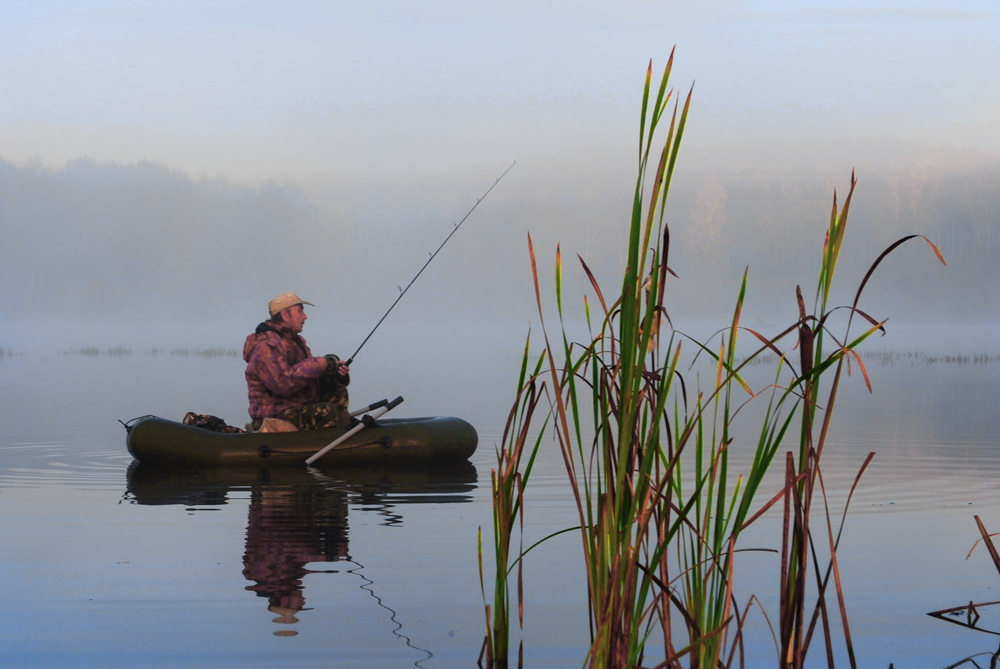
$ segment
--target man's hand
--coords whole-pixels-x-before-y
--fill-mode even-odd
[[[326,373],[335,375],[339,377],[345,377],[349,376],[350,372],[349,366],[334,355],[328,354],[323,357],[326,361]]]

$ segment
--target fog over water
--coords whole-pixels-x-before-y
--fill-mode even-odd
[[[130,340],[126,329],[164,321],[193,330],[189,345],[241,345],[192,334],[213,324],[239,323],[244,332],[265,316],[266,300],[290,288],[316,304],[307,333],[317,334],[319,320],[335,319],[357,344],[506,165],[457,178],[453,187],[434,184],[389,194],[357,184],[312,186],[272,182],[253,184],[197,179],[156,162],[123,165],[79,159],[58,170],[0,162],[0,243],[1,311],[40,325],[48,320],[113,321],[126,330],[80,339],[76,345],[116,345]],[[566,266],[568,309],[582,317],[581,293],[588,291],[576,254],[592,268],[606,292],[615,292],[624,261],[631,183],[627,169],[587,184],[554,177],[543,184],[531,179],[533,167],[517,165],[483,201],[408,292],[383,327],[414,318],[530,322],[536,315],[527,246],[529,232],[537,250],[543,286],[549,295],[555,246],[561,242]],[[679,276],[668,285],[668,304],[676,326],[696,319],[724,323],[732,308],[742,274],[748,268],[747,317],[760,325],[786,325],[794,316],[794,286],[811,293],[834,189],[842,200],[849,186],[849,170],[838,183],[817,170],[794,173],[693,171],[678,178],[668,210],[671,229],[671,266]],[[980,167],[961,171],[862,176],[853,200],[844,252],[837,279],[838,302],[849,303],[866,269],[886,246],[907,234],[922,233],[939,246],[949,265],[943,267],[921,240],[910,241],[883,261],[860,303],[877,317],[898,320],[998,323],[996,299],[1000,168]]]

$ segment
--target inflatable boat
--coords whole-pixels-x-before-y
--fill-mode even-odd
[[[368,420],[349,429],[335,428],[292,432],[224,433],[152,416],[146,416],[126,423],[128,449],[134,458],[144,464],[209,467],[244,467],[268,465],[301,465],[331,444],[343,440],[317,459],[322,466],[376,467],[405,462],[419,462],[427,464],[450,463],[469,459],[476,450],[478,438],[475,428],[463,419],[451,417],[430,417]]]

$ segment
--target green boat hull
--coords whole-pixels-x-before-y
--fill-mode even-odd
[[[347,430],[334,428],[318,430],[280,433],[220,433],[156,417],[145,417],[132,424],[128,429],[127,448],[134,458],[144,464],[205,467],[241,467],[269,465],[300,464],[307,458],[342,436]],[[445,463],[466,460],[476,451],[478,436],[474,427],[462,419],[451,417],[425,417],[427,418],[380,419],[373,425],[361,430],[317,460],[322,466],[369,467],[387,466],[399,462]]]

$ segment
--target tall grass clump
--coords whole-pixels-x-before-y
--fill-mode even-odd
[[[523,489],[529,478],[542,436],[540,431],[531,438],[530,426],[541,396],[540,390],[545,384],[538,379],[545,357],[540,357],[532,373],[528,374],[530,336],[526,341],[518,382],[517,398],[508,416],[503,435],[504,447],[496,449],[497,467],[491,471],[491,485],[493,512],[493,538],[495,570],[493,604],[486,604],[482,532],[480,527],[478,545],[479,574],[486,615],[486,633],[483,650],[480,655],[480,664],[484,655],[490,667],[506,667],[509,659],[510,601],[508,586],[512,564],[511,541],[518,518],[523,523],[523,517],[520,513]],[[518,568],[517,579],[519,623],[523,623],[521,560],[524,550],[520,545],[515,563]],[[527,451],[529,455],[526,465],[522,467],[522,459]]]
[[[850,361],[868,378],[856,348],[883,325],[857,308],[864,286],[886,255],[911,236],[898,241],[879,256],[862,281],[852,305],[840,311],[828,302],[855,184],[841,208],[835,197],[815,297],[810,310],[797,287],[798,320],[772,338],[740,325],[748,281],[744,273],[729,323],[709,342],[699,342],[673,329],[665,304],[670,238],[664,210],[689,110],[691,93],[680,106],[669,87],[673,53],[656,88],[651,65],[646,75],[640,119],[638,161],[626,263],[618,295],[608,297],[583,259],[579,260],[595,294],[598,310],[583,299],[588,338],[578,343],[568,335],[563,315],[561,249],[555,253],[555,307],[559,330],[552,327],[542,297],[536,254],[529,235],[529,254],[544,344],[535,376],[525,375],[530,352],[525,348],[519,390],[493,480],[497,594],[493,607],[487,606],[489,660],[505,664],[508,618],[499,615],[509,575],[515,515],[524,508],[526,478],[539,444],[535,442],[523,480],[517,472],[533,416],[545,415],[544,430],[558,445],[577,512],[588,591],[591,643],[584,663],[591,667],[641,667],[652,642],[656,667],[712,667],[742,665],[743,626],[753,598],[740,607],[732,590],[740,534],[767,510],[782,504],[784,515],[779,566],[780,595],[775,638],[779,666],[801,667],[818,622],[821,626],[830,664],[834,653],[828,601],[835,601],[851,663],[855,662],[836,556],[839,537],[826,502],[819,465],[844,364]],[[705,389],[685,377],[681,345],[712,359],[712,378]],[[736,444],[735,421],[745,402],[761,403],[760,426],[751,442]],[[774,381],[754,392],[741,372],[763,356],[774,356]],[[776,458],[785,469],[784,483],[760,505],[755,501]],[[748,471],[730,472],[730,453],[737,448],[749,448]],[[750,336],[756,352],[736,358],[739,334]],[[831,335],[831,316],[846,313],[844,335]],[[860,334],[848,336],[856,316],[866,322]],[[666,141],[654,145],[654,134],[666,124]],[[823,523],[810,523],[813,510],[820,509]],[[783,462],[777,457],[787,441],[792,444]],[[513,559],[520,566],[525,552],[520,547]],[[535,411],[543,400],[548,411]],[[826,596],[832,582],[837,594]]]
[[[857,308],[864,288],[881,262],[901,244],[918,237],[926,241],[943,264],[945,260],[936,245],[920,235],[909,235],[893,243],[877,257],[864,276],[846,313],[846,322],[842,335],[834,334],[831,316],[842,308],[830,306],[830,293],[846,229],[850,204],[857,182],[852,174],[850,190],[840,210],[835,196],[822,253],[819,277],[811,311],[807,309],[800,287],[795,287],[800,319],[794,327],[800,367],[783,398],[794,396],[801,407],[798,458],[791,453],[785,455],[784,514],[781,561],[780,638],[780,667],[802,667],[813,635],[821,623],[829,664],[833,664],[829,615],[826,606],[827,590],[832,580],[850,665],[856,666],[836,555],[844,520],[835,532],[826,499],[820,464],[827,440],[840,382],[846,365],[855,364],[869,389],[871,385],[862,358],[855,349],[872,334],[883,329],[884,321],[880,322]],[[814,568],[816,601],[807,612],[807,574],[811,563]],[[813,506],[821,502],[821,535],[815,542],[811,522]],[[855,317],[866,321],[867,328],[858,336],[850,334]],[[817,540],[820,548],[826,550],[825,566],[821,569]],[[827,372],[832,374],[831,382],[825,388],[819,381]],[[858,472],[858,479],[875,454],[870,453]]]

